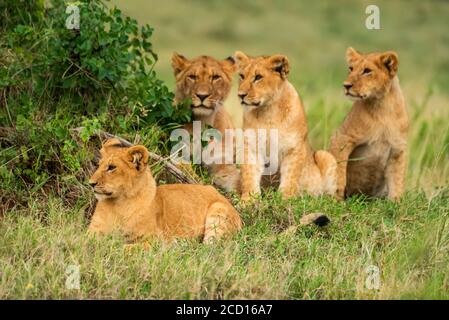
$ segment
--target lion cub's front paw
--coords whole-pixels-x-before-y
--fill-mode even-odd
[[[252,198],[250,194],[249,193],[245,193],[241,195],[241,202],[244,203],[248,203],[252,201]]]
[[[241,197],[241,203],[244,205],[249,205],[255,202],[258,194],[250,193],[243,193]]]
[[[344,190],[341,190],[337,189],[336,193],[334,195],[335,199],[337,199],[339,201],[343,201],[344,199]]]
[[[296,194],[292,192],[282,192],[282,200],[287,200],[295,196]]]
[[[287,187],[279,188],[280,193],[281,191],[281,196],[283,200],[287,200],[294,197],[299,195],[300,193],[300,191],[298,187],[294,186],[291,186]]]
[[[388,195],[388,199],[393,202],[399,202],[401,198],[401,196],[399,195]]]

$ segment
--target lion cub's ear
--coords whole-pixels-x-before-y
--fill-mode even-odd
[[[172,56],[172,67],[174,71],[175,76],[181,72],[183,70],[189,65],[189,62],[187,58],[182,55],[178,54],[179,53],[174,52]]]
[[[286,79],[289,73],[289,62],[287,57],[283,55],[275,55],[268,58],[268,59],[270,66],[274,72],[276,72],[280,74],[282,79]]]
[[[237,68],[236,62],[234,58],[235,57],[230,56],[221,62],[222,65],[225,72],[229,74],[231,74],[235,72]]]
[[[348,47],[346,51],[346,60],[348,64],[350,64],[356,60],[361,57],[361,54],[353,48],[352,47]]]
[[[141,145],[137,145],[137,146],[130,147],[127,152],[129,161],[133,163],[138,171],[145,168],[148,162],[148,160],[149,156],[148,151],[145,146]]]
[[[398,67],[398,56],[395,52],[391,51],[387,51],[380,56],[381,63],[386,67],[389,73],[390,77],[394,77],[397,73]]]
[[[249,57],[244,53],[240,51],[236,51],[234,54],[234,58],[237,62],[238,63],[244,63],[249,61]]]

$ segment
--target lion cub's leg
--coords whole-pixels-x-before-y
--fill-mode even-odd
[[[88,235],[97,235],[108,234],[114,231],[116,227],[117,223],[116,219],[110,214],[106,211],[102,210],[97,210],[92,217],[91,221],[88,227]]]
[[[213,137],[206,147],[206,159],[203,152],[203,162],[207,168],[210,175],[215,185],[228,192],[237,191],[238,189],[240,178],[240,174],[235,164],[235,147],[233,143],[230,149],[225,140],[218,142]],[[225,138],[223,136],[219,139]],[[219,134],[223,134],[220,131]]]
[[[401,196],[404,190],[404,182],[406,173],[407,163],[406,154],[405,150],[393,150],[387,164],[385,175],[388,188],[388,197],[390,200],[397,201]]]
[[[326,151],[322,150],[317,150],[314,155],[315,162],[318,167],[321,174],[322,180],[322,192],[329,195],[334,196],[336,195],[337,187],[337,163],[335,157],[330,153]]]
[[[345,195],[345,191],[347,180],[347,172],[348,160],[350,155],[356,146],[354,139],[348,135],[338,133],[331,139],[331,145],[329,150],[335,158],[337,162],[337,184],[336,197],[341,200],[343,200]]]
[[[302,150],[292,150],[282,159],[281,163],[280,172],[281,176],[279,188],[282,194],[283,199],[287,199],[296,195],[299,191],[299,183],[302,171],[305,165],[304,161],[305,159],[305,152]]]
[[[241,222],[240,218],[235,210],[231,206],[221,202],[214,202],[209,208],[206,216],[205,223],[205,230],[203,240],[206,243],[210,243],[217,239],[218,239],[227,234],[231,233],[240,229],[241,227]]]
[[[257,163],[259,164],[242,164],[241,169],[241,200],[245,202],[250,200],[252,195],[260,194],[260,184],[263,171],[263,164]]]
[[[231,164],[222,164],[220,165],[211,165],[210,170],[211,175],[213,179],[214,184],[228,192],[234,191],[238,191],[240,186],[240,173],[236,166]]]

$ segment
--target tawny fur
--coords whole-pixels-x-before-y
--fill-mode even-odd
[[[101,159],[97,170],[88,182],[93,186],[98,202],[89,227],[89,232],[107,234],[117,230],[123,232],[132,240],[143,240],[155,238],[167,239],[182,238],[200,238],[204,241],[208,242],[239,230],[242,226],[240,216],[230,203],[211,186],[181,184],[163,185],[157,187],[150,170],[147,165],[148,159],[148,150],[143,146],[121,147],[118,139],[111,139],[106,142],[101,150]]]
[[[228,191],[238,191],[240,176],[235,164],[225,164],[225,156],[224,152],[226,143],[225,129],[235,129],[232,120],[223,105],[231,89],[232,80],[232,76],[236,69],[235,62],[231,57],[221,62],[209,56],[203,56],[190,60],[181,55],[174,53],[172,59],[172,65],[176,79],[176,87],[175,102],[179,103],[187,99],[191,99],[191,106],[193,114],[193,120],[200,121],[203,129],[207,127],[212,127],[216,129],[220,132],[222,137],[221,148],[223,152],[220,163],[215,163],[206,165],[213,179],[214,184]],[[192,123],[183,127],[192,133]],[[234,159],[235,149],[232,149],[230,158]]]
[[[398,55],[393,52],[362,54],[349,47],[346,54],[350,71],[347,79],[344,83],[346,95],[355,100],[352,109],[332,139],[330,150],[338,162],[338,172],[337,195],[342,198],[356,194],[364,194],[370,197],[387,197],[392,200],[398,200],[404,192],[404,183],[407,167],[407,139],[409,123],[406,106],[397,75],[398,65]]]
[[[279,190],[282,192],[283,198],[288,198],[296,195],[300,192],[306,192],[316,196],[325,193],[334,195],[336,186],[336,163],[334,158],[330,153],[323,151],[314,152],[308,142],[308,129],[303,104],[296,90],[287,78],[289,71],[288,58],[282,55],[250,57],[239,51],[235,54],[240,75],[239,96],[244,107],[243,129],[278,129],[278,154],[280,178]],[[241,179],[242,201],[250,200],[252,194],[260,194],[260,184],[263,167],[262,161],[255,165],[249,163],[245,160],[241,167]],[[245,142],[245,152],[256,153],[255,147],[248,146]]]

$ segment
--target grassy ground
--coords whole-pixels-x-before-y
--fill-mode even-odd
[[[60,200],[50,199],[44,206],[40,201],[25,212],[13,212],[0,224],[0,255],[2,263],[0,289],[0,298],[149,298],[194,299],[298,298],[302,299],[379,298],[449,298],[449,224],[448,217],[449,193],[445,193],[429,201],[421,194],[408,194],[400,204],[394,204],[383,201],[370,202],[354,199],[346,203],[336,203],[330,199],[297,199],[287,203],[280,201],[276,194],[269,194],[262,202],[247,210],[241,210],[246,226],[238,236],[207,247],[195,241],[181,241],[175,244],[156,243],[149,249],[123,250],[123,239],[118,235],[98,242],[85,236],[86,225],[81,204],[73,209],[63,205]],[[301,214],[315,211],[329,212],[332,218],[331,225],[323,229],[312,227],[295,228]],[[67,290],[66,285],[68,265],[80,265],[80,290]],[[379,268],[379,289],[369,289],[370,277],[368,271],[371,266]],[[48,214],[42,221],[42,211]]]
[[[182,241],[175,244],[156,243],[148,250],[125,251],[120,234],[101,241],[86,238],[85,208],[92,204],[92,195],[86,185],[79,184],[81,197],[74,203],[49,195],[46,199],[38,198],[30,191],[30,207],[6,212],[0,223],[0,298],[270,298],[328,299],[333,298],[449,298],[449,122],[449,94],[449,37],[446,32],[449,3],[441,1],[376,1],[381,10],[381,31],[368,31],[364,25],[366,1],[247,1],[115,0],[127,14],[155,27],[154,49],[161,56],[156,70],[171,88],[174,83],[169,61],[172,52],[177,51],[190,57],[206,54],[225,58],[238,49],[251,54],[285,53],[292,63],[291,80],[305,100],[312,144],[317,148],[326,146],[332,133],[350,108],[350,103],[342,95],[341,85],[346,73],[344,54],[347,45],[363,51],[395,49],[400,55],[400,77],[409,106],[412,124],[410,135],[410,163],[406,195],[400,203],[354,199],[341,204],[327,198],[313,199],[308,197],[282,202],[277,194],[268,193],[253,208],[240,208],[237,196],[232,199],[244,219],[245,227],[239,235],[211,246],[205,246],[195,241]],[[295,227],[303,213],[326,212],[333,220],[327,228]],[[81,278],[79,290],[66,288],[68,265],[79,265]],[[372,266],[379,268],[380,281],[378,289],[369,289],[371,276],[367,271]],[[227,105],[238,124],[241,114],[235,98],[235,87]]]

